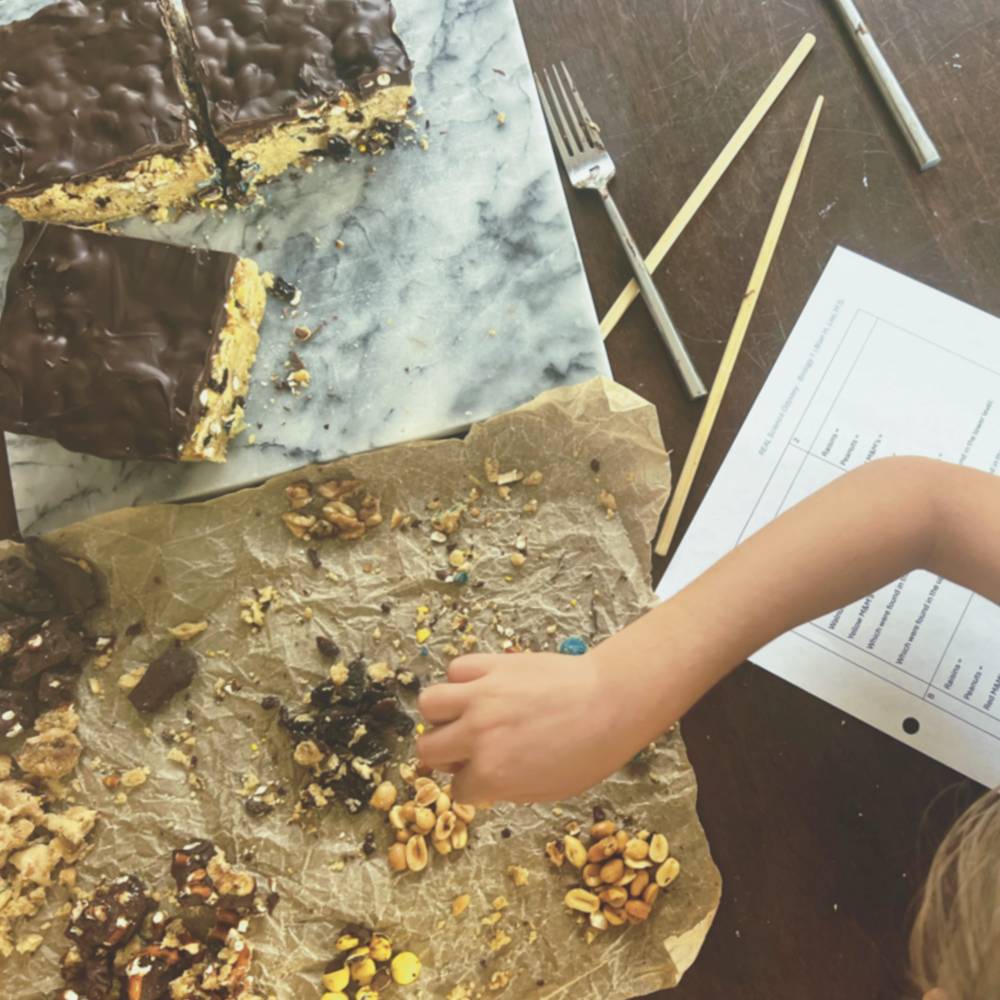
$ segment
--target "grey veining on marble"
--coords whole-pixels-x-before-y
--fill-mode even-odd
[[[240,252],[303,289],[297,317],[283,318],[283,303],[270,297],[247,407],[248,430],[232,441],[227,464],[119,463],[66,452],[53,442],[13,435],[6,436],[22,531],[43,532],[115,507],[201,497],[248,485],[293,468],[406,441],[452,434],[481,419],[513,408],[547,389],[611,373],[534,86],[512,0],[397,0],[397,28],[416,64],[417,136],[427,138],[428,150],[409,142],[384,155],[338,165],[322,160],[310,171],[263,188],[267,201],[244,212],[192,214],[160,227],[138,218],[115,227],[136,236]],[[275,389],[269,376],[289,373],[284,361],[294,346],[312,374],[311,386],[298,398]],[[0,282],[21,242],[21,224],[8,210],[0,210]],[[40,0],[2,0],[0,21],[14,20],[44,5]],[[295,325],[313,327],[326,324],[307,344],[292,340]]]

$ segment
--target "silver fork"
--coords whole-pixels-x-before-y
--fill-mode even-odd
[[[587,112],[564,63],[560,63],[569,93],[557,68],[552,66],[558,89],[553,86],[547,69],[543,71],[551,98],[551,105],[537,73],[535,81],[549,128],[572,185],[579,189],[595,189],[600,195],[622,245],[627,254],[650,313],[689,396],[692,400],[705,396],[707,392],[652,280],[644,261],[608,189],[608,184],[615,175],[615,166],[600,137],[600,131]],[[553,114],[553,105],[558,116]]]

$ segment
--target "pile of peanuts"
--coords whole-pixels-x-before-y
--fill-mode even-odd
[[[422,870],[427,866],[429,859],[428,841],[435,851],[443,855],[465,848],[468,842],[469,828],[476,815],[476,807],[451,801],[451,784],[442,788],[430,777],[416,777],[413,785],[415,797],[404,803],[389,808],[389,820],[396,833],[396,841],[389,850],[388,859],[390,867],[397,872]]]
[[[581,872],[583,885],[570,889],[565,898],[565,906],[589,917],[590,928],[599,932],[611,926],[641,923],[647,919],[661,891],[676,879],[680,871],[678,860],[669,856],[669,844],[665,836],[644,830],[633,837],[610,820],[603,819],[594,823],[590,830],[591,843],[588,849],[575,834],[567,834],[561,842],[554,840],[546,844],[545,855],[559,868],[566,861]]]
[[[408,985],[417,979],[421,970],[421,963],[418,957],[410,952],[393,953],[391,941],[385,934],[372,932],[358,925],[349,925],[338,936],[334,947],[340,954],[327,965],[322,980],[325,992],[320,1000],[351,1000],[347,993],[349,986],[357,987],[352,1000],[380,1000],[380,993],[392,982],[402,985]]]

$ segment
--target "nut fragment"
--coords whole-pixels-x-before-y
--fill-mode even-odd
[[[458,803],[453,803],[452,808],[458,819],[467,824],[473,823],[476,813],[476,809],[473,805]]]
[[[432,838],[432,845],[437,852],[442,855],[447,855],[454,849],[450,839],[445,838],[440,840]]]
[[[614,908],[606,905],[602,908],[602,912],[610,925],[617,926],[623,926],[627,921],[627,917],[624,909]]]
[[[454,849],[459,850],[466,848],[468,840],[468,829],[467,824],[457,819],[451,837],[451,842]]]
[[[583,870],[583,880],[586,885],[593,888],[602,885],[604,881],[601,876],[601,865],[594,863],[588,863]]]
[[[449,810],[438,817],[434,828],[433,839],[436,841],[450,840],[451,836],[458,821],[454,812]]]
[[[626,845],[624,853],[626,857],[635,860],[643,860],[649,855],[649,844],[645,841],[638,839],[632,839]]]
[[[680,870],[680,865],[676,858],[669,858],[657,869],[656,876],[656,884],[663,888],[671,884],[679,874]]]
[[[595,913],[600,907],[600,901],[597,896],[583,889],[576,888],[569,891],[565,898],[565,903],[569,908],[586,913]]]
[[[347,987],[350,980],[350,971],[346,965],[338,969],[331,971],[323,975],[322,982],[325,989],[333,993],[342,993]]]
[[[669,854],[669,845],[666,837],[661,834],[654,834],[650,842],[648,856],[651,861],[658,865],[663,863],[667,858]]]
[[[424,869],[427,865],[429,859],[426,842],[423,835],[418,835],[411,838],[405,846],[405,857],[408,868],[413,871],[419,871]]]
[[[639,921],[643,921],[648,917],[651,911],[651,907],[643,901],[638,899],[629,899],[626,903],[624,908],[627,915]]]
[[[471,902],[471,896],[468,894],[462,894],[453,901],[452,908],[452,914],[457,917],[467,909]]]
[[[371,958],[377,962],[386,962],[390,960],[392,956],[392,947],[390,939],[383,934],[373,934],[369,944]]]
[[[406,824],[401,815],[401,807],[398,805],[393,805],[389,811],[389,817],[391,825],[398,831],[405,830]]]
[[[611,884],[617,881],[624,872],[624,865],[621,858],[616,857],[606,862],[600,869],[600,876],[602,883]]]
[[[588,858],[587,850],[579,839],[571,835],[565,835],[563,843],[566,857],[574,867],[581,869],[586,865]]]
[[[636,874],[634,879],[628,887],[629,894],[637,898],[641,897],[643,893],[650,881],[650,876],[648,871],[641,871]]]
[[[431,809],[424,807],[422,808],[417,808],[415,812],[414,825],[418,830],[422,834],[428,833],[435,828],[436,822],[436,818]]]
[[[565,851],[562,845],[557,841],[554,840],[547,843],[545,849],[545,853],[549,860],[557,867],[561,867],[566,859]]]
[[[598,911],[590,914],[589,920],[591,927],[597,930],[605,930],[608,926],[608,920],[601,911]]]
[[[406,846],[402,843],[397,842],[390,847],[388,854],[388,860],[391,868],[396,871],[403,871],[407,870],[408,866],[406,851]]]
[[[442,791],[439,796],[434,806],[435,812],[439,817],[446,812],[450,811],[452,806],[451,800],[449,795]]]
[[[370,801],[370,805],[374,808],[385,811],[390,810],[394,805],[397,795],[397,789],[390,781],[383,781],[376,789],[372,795]]]
[[[614,836],[607,836],[591,846],[587,853],[587,857],[590,862],[595,863],[602,862],[613,855],[617,850],[617,845]]]
[[[655,882],[647,886],[641,897],[644,902],[651,907],[652,907],[661,892],[660,888]]]
[[[616,834],[617,826],[612,820],[605,820],[595,823],[592,827],[590,832],[593,840],[598,841],[604,838]]]

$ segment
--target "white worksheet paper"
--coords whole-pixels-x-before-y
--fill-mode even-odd
[[[731,549],[795,503],[850,470],[876,458],[894,455],[924,455],[996,473],[1000,463],[1000,320],[841,247],[836,249],[657,590],[662,599],[673,595]],[[965,589],[919,570],[852,605],[787,633],[750,658],[757,664],[990,787],[1000,783],[1000,608]]]

